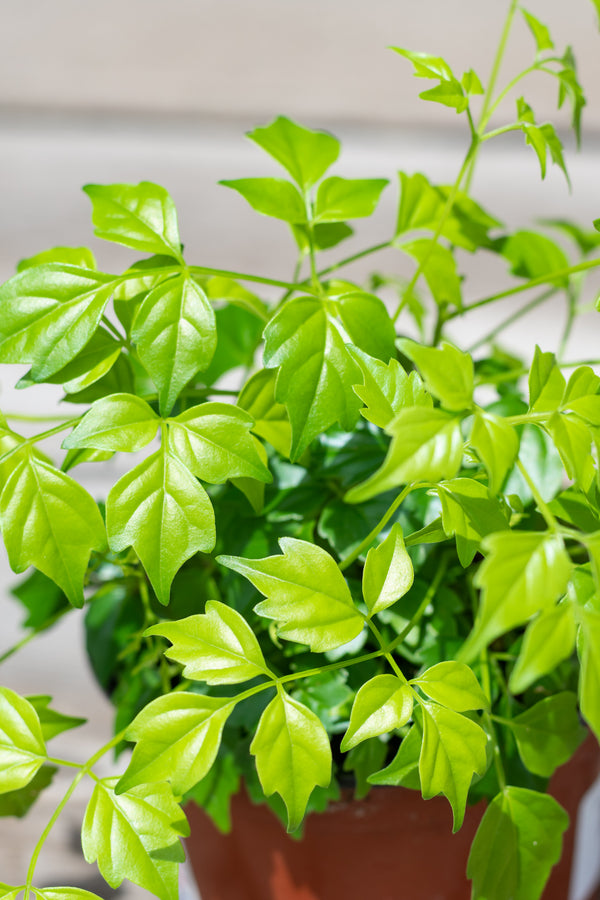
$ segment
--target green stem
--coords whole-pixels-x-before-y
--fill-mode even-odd
[[[501,135],[507,133],[514,131],[521,131],[521,123],[515,123],[510,125],[499,127],[495,129],[485,133],[481,137],[481,143],[485,142]]]
[[[409,685],[408,681],[393,657],[390,648],[386,644],[379,630],[375,624],[371,619],[366,619],[369,628],[379,644],[383,654],[388,663],[396,675],[404,684]]]
[[[517,466],[520,472],[530,489],[534,499],[540,511],[550,530],[555,533],[559,533],[560,529],[556,520],[549,508],[541,496],[535,484],[520,459],[517,459]]]
[[[72,607],[68,607],[57,612],[50,618],[42,629],[34,629],[27,634],[23,638],[0,655],[0,664],[9,658],[25,646],[43,630],[46,630],[52,626],[58,621],[67,613],[71,611]]]
[[[494,764],[499,785],[502,791],[505,790],[507,782],[499,744],[492,717],[488,711],[483,711],[483,719],[491,739],[493,746],[493,752]],[[483,650],[480,655],[483,689],[487,697],[490,709],[492,705],[491,678],[490,680],[489,660],[487,650]]]
[[[109,320],[107,316],[103,315],[101,320],[103,325],[107,328],[120,343],[127,346],[127,340],[126,336],[122,334],[114,324]]]
[[[209,267],[190,266],[190,273],[198,275],[212,275],[224,277],[242,281],[247,281],[285,289],[286,290],[297,290],[297,285],[284,281],[227,270],[209,268]],[[305,289],[310,293],[316,293],[308,287]]]
[[[84,766],[84,764],[77,763],[72,761],[66,760],[60,758],[48,757],[47,762],[58,766],[63,767],[75,768],[81,770]]]
[[[577,313],[578,292],[571,287],[567,293],[567,315],[560,341],[557,355],[560,360],[565,353]]]
[[[84,415],[66,420],[60,425],[26,439],[10,448],[10,449],[0,456],[0,463],[2,463],[16,452],[28,446],[31,446],[38,442],[61,432],[79,422]]]
[[[421,603],[413,616],[409,622],[396,638],[389,644],[387,648],[390,652],[402,643],[405,638],[419,622],[424,614],[427,608],[432,601],[445,575],[448,567],[448,558],[444,556],[432,581],[429,586]]]
[[[408,484],[395,499],[379,521],[362,542],[337,565],[341,572],[346,569],[365,551],[369,548],[377,536],[393,515],[406,497],[412,490],[421,485],[415,484]]]
[[[492,101],[493,95],[505,52],[513,20],[517,7],[517,0],[510,0],[509,6],[492,66],[485,93],[480,116],[480,129],[485,126],[494,108]]]
[[[7,420],[19,421],[29,423],[54,422],[65,422],[70,420],[70,417],[55,415],[31,415],[8,412],[3,414]]]
[[[533,309],[551,297],[555,295],[557,289],[551,288],[532,300],[509,316],[469,347],[467,348],[466,352],[471,353],[483,345],[491,341],[509,326]]]
[[[349,256],[323,269],[318,272],[319,278],[322,278],[341,268],[351,264],[361,259],[385,249],[388,249],[393,246],[393,241],[385,241],[364,249]]]

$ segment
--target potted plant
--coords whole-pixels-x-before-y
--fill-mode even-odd
[[[297,836],[308,811],[325,825],[332,810],[378,802],[385,794],[428,810],[448,800],[456,833],[467,815],[473,900],[538,900],[560,854],[569,816],[546,788],[553,773],[571,759],[589,733],[600,736],[600,491],[598,469],[600,382],[592,361],[569,362],[569,332],[586,296],[584,274],[599,266],[600,234],[563,220],[532,230],[509,231],[468,194],[481,145],[516,129],[537,154],[543,178],[549,160],[567,173],[560,141],[551,123],[539,123],[523,96],[516,100],[517,119],[493,128],[495,111],[530,72],[543,71],[558,80],[560,104],[570,101],[577,138],[584,99],[570,48],[559,56],[546,26],[512,0],[491,75],[485,87],[471,69],[460,77],[440,58],[396,48],[432,86],[421,95],[462,114],[470,137],[463,164],[452,187],[432,184],[425,175],[400,172],[400,199],[393,237],[322,266],[319,256],[353,235],[349,222],[373,213],[386,179],[345,179],[332,172],[341,147],[335,137],[280,117],[248,136],[283,168],[283,176],[224,181],[260,213],[283,220],[296,241],[298,264],[290,281],[193,265],[184,257],[174,205],[166,190],[151,183],[86,186],[96,235],[145,254],[118,276],[99,271],[89,249],[58,247],[21,262],[17,274],[0,288],[0,361],[32,366],[19,385],[60,384],[75,413],[31,438],[18,435],[8,414],[0,420],[0,525],[13,570],[34,569],[19,593],[28,607],[29,633],[41,632],[74,609],[83,609],[90,665],[117,708],[115,734],[89,761],[51,760],[77,769],[72,784],[37,843],[22,885],[0,885],[0,897],[84,898],[80,888],[38,886],[34,867],[51,827],[83,778],[95,782],[82,827],[83,854],[114,888],[126,877],[163,900],[174,900],[187,825],[181,804],[195,800],[227,832],[241,783],[254,803],[265,801]],[[55,712],[45,697],[24,697],[4,687],[0,691],[0,810],[24,812],[51,779],[47,741],[80,722]],[[501,324],[507,325],[551,297],[565,297],[565,328],[557,354],[539,346],[525,362],[504,347],[498,324],[465,350],[446,338],[449,327],[479,308],[522,294],[527,301]],[[514,277],[510,287],[467,302],[463,297],[464,252],[499,257]],[[146,455],[118,480],[100,505],[76,482],[77,467],[144,450]],[[535,61],[500,90],[496,83],[508,33],[518,12],[536,41]],[[391,246],[414,262],[411,278],[375,271],[367,286],[350,281],[349,265]],[[100,779],[93,767],[107,753],[134,746],[119,778]],[[37,445],[59,433],[65,453],[57,465]],[[385,829],[394,870],[402,807]],[[416,898],[427,877],[401,871],[403,888]],[[466,887],[442,882],[440,897],[465,897]],[[354,850],[329,867],[350,871]],[[426,856],[439,859],[437,845],[421,844]],[[205,897],[238,896],[207,886]],[[397,896],[397,879],[379,894]]]

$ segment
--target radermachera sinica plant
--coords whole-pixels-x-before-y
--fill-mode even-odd
[[[72,415],[32,437],[23,437],[9,409],[0,418],[0,524],[13,570],[34,569],[16,592],[27,609],[26,636],[35,636],[75,609],[83,609],[91,666],[116,707],[115,735],[88,761],[55,759],[46,742],[79,722],[50,708],[48,699],[0,690],[0,811],[23,813],[61,765],[75,766],[73,782],[41,837],[32,836],[32,862],[20,885],[0,884],[0,898],[90,899],[80,888],[36,886],[36,863],[47,835],[81,780],[94,783],[82,830],[83,852],[114,888],[127,878],[164,900],[175,900],[186,822],[181,805],[193,797],[227,830],[229,799],[243,781],[254,800],[266,799],[294,832],[308,810],[323,810],[350,778],[360,799],[374,785],[399,785],[448,798],[457,831],[469,802],[489,800],[467,864],[474,900],[537,900],[558,857],[569,817],[545,789],[550,775],[570,758],[589,730],[600,736],[600,380],[591,361],[572,361],[568,336],[576,314],[593,301],[584,274],[600,265],[600,234],[562,219],[512,233],[469,195],[470,180],[485,142],[519,130],[545,170],[551,162],[567,173],[561,143],[551,123],[539,123],[524,94],[529,73],[543,72],[557,84],[559,104],[570,104],[577,140],[584,99],[570,48],[558,51],[545,25],[512,0],[488,82],[471,70],[455,74],[442,58],[395,48],[431,86],[420,96],[452,108],[465,121],[465,158],[453,186],[432,184],[424,174],[399,172],[399,208],[389,241],[345,255],[336,249],[354,233],[350,223],[372,214],[388,181],[336,176],[339,140],[281,117],[248,135],[271,158],[273,177],[224,181],[258,212],[281,220],[295,239],[298,262],[288,281],[194,265],[184,257],[174,204],[166,190],[150,182],[86,186],[96,235],[144,254],[117,276],[99,270],[89,249],[58,247],[23,261],[0,291],[0,362],[31,365],[19,386],[62,384]],[[464,350],[445,339],[447,324],[515,294],[524,301],[507,323],[554,296],[564,297],[565,328],[559,348],[541,348],[528,360],[515,359],[497,327]],[[458,251],[500,256],[514,277],[512,287],[469,300]],[[146,456],[117,481],[100,505],[77,482],[78,467],[146,448]],[[511,83],[499,87],[498,74],[510,27],[519,19],[532,31],[536,57]],[[410,281],[377,270],[377,252],[387,246],[415,262]],[[101,779],[93,770],[100,757],[129,743],[121,778]],[[367,285],[347,281],[350,263],[371,255],[374,272]],[[42,441],[64,433],[62,459],[48,459]]]

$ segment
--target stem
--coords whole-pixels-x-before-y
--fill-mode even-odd
[[[338,568],[343,571],[357,559],[363,552],[369,548],[377,536],[387,523],[409,493],[419,485],[415,484],[408,484],[395,499],[378,523],[360,544],[338,564]]]
[[[493,748],[494,764],[499,785],[503,792],[507,784],[505,772],[497,736],[492,718],[489,712],[483,711],[483,718],[493,744]],[[490,676],[488,651],[486,649],[481,652],[480,657],[483,686],[484,691],[488,699],[490,709],[492,705],[491,683]]]
[[[0,655],[0,664],[5,661],[25,646],[43,630],[46,630],[52,626],[58,621],[67,613],[71,611],[72,607],[68,607],[60,610],[53,615],[42,628],[37,628],[32,630],[19,641]]]
[[[536,503],[550,530],[558,534],[560,530],[557,522],[549,508],[541,496],[536,486],[532,480],[519,457],[517,460],[517,466],[520,472],[530,489]]]
[[[505,319],[467,349],[466,353],[470,353],[492,340],[507,327],[548,299],[556,293],[556,288],[551,288],[532,300]]]
[[[506,133],[514,131],[521,131],[521,123],[515,123],[510,125],[500,127],[485,133],[481,137],[481,142],[484,142]]]
[[[190,273],[198,275],[214,275],[242,281],[247,281],[285,289],[286,290],[297,290],[298,285],[283,281],[228,270],[216,269],[206,267],[190,266]],[[307,287],[306,290],[310,293],[316,293]]]
[[[389,647],[385,643],[383,637],[374,623],[370,618],[367,622],[369,628],[379,644],[382,652],[394,672],[397,676],[404,684],[408,685],[408,681],[401,670],[393,657]]]
[[[69,420],[69,417],[57,415],[31,415],[8,412],[3,414],[7,420],[12,420],[30,423],[53,422],[65,422]]]
[[[103,315],[101,320],[103,325],[113,334],[122,345],[127,345],[127,341],[126,336],[122,334],[114,324],[109,320],[107,316]]]
[[[448,566],[448,559],[445,555],[441,562],[434,578],[430,584],[421,603],[413,616],[409,622],[396,638],[388,645],[388,651],[391,651],[401,644],[404,639],[419,622],[433,598],[446,573]]]
[[[12,447],[0,456],[0,463],[4,462],[8,458],[18,451],[28,446],[31,446],[40,441],[59,433],[64,430],[78,423],[84,415],[79,416],[79,417],[63,420],[63,424],[26,439]]]
[[[505,20],[493,63],[484,98],[480,115],[480,130],[483,129],[495,107],[492,104],[492,97],[499,74],[513,20],[517,7],[517,0],[510,0],[509,8]]]
[[[577,313],[578,292],[574,290],[570,287],[567,293],[567,315],[560,341],[557,355],[560,360],[565,352]]]
[[[363,258],[393,246],[393,241],[385,241],[367,248],[341,260],[318,272],[319,277],[321,278],[337,270]]]

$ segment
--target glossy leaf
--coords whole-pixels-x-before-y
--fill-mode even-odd
[[[335,301],[335,309],[339,319],[351,341],[371,357],[378,358],[387,363],[395,354],[395,328],[383,302],[376,296],[364,292],[347,293]],[[369,322],[369,327],[365,329],[365,322]]]
[[[350,219],[370,216],[374,211],[378,203],[382,192],[389,182],[385,179],[346,179],[335,175],[321,182],[317,191],[315,207],[315,222],[338,222]]]
[[[90,339],[79,353],[69,362],[52,375],[46,376],[42,380],[48,383],[61,384],[67,394],[72,394],[83,390],[94,384],[108,373],[117,362],[120,356],[122,348],[120,343],[109,334],[106,329],[100,326],[96,330]],[[33,378],[33,369],[18,382],[18,388],[29,386],[41,380]]]
[[[471,719],[438,705],[424,702],[421,707],[423,712],[423,742],[419,762],[419,769],[423,799],[429,799],[441,793],[445,795],[452,806],[454,822],[453,832],[458,831],[463,823],[468,793],[474,774],[483,775],[487,767],[486,743],[488,738],[482,728]]]
[[[570,604],[563,602],[556,606],[542,611],[527,627],[518,659],[510,675],[509,686],[511,693],[519,695],[538,680],[552,671],[572,654],[575,646],[576,628],[573,612]]]
[[[107,499],[107,529],[111,548],[117,553],[131,546],[139,556],[160,602],[166,605],[169,601],[171,581],[182,564],[198,551],[209,552],[213,549],[215,541],[214,515],[211,503],[205,491],[185,466],[162,446],[159,451],[150,456],[120,479],[110,492]]]
[[[219,748],[223,726],[236,705],[226,698],[218,698],[185,692],[177,692],[160,697],[148,704],[136,717],[127,730],[126,739],[136,743],[127,769],[115,788],[115,794],[121,794],[138,785],[168,781],[175,795],[180,796],[187,792],[205,776],[213,764]]]
[[[186,858],[179,837],[189,835],[189,828],[182,811],[174,799],[169,785],[165,783],[139,786],[118,796],[114,793],[116,778],[110,778],[97,783],[86,810],[82,831],[83,854],[88,863],[97,862],[100,872],[110,887],[117,889],[125,878],[149,891],[161,900],[178,900],[178,864]]]
[[[581,614],[581,629],[577,648],[581,666],[579,686],[579,700],[582,714],[597,738],[600,739],[600,613],[592,610],[584,610]]]
[[[214,313],[204,292],[192,279],[181,275],[163,282],[149,292],[139,309],[133,323],[132,332],[140,358],[158,390],[160,408],[163,415],[169,414],[181,390],[196,373],[209,365],[216,347],[216,334]]]
[[[71,887],[48,887],[43,889],[33,888],[36,897],[40,900],[102,900],[98,895],[81,888]]]
[[[327,787],[331,778],[331,751],[328,736],[319,719],[305,706],[280,690],[262,714],[250,751],[255,756],[257,770],[265,795],[269,796],[276,792],[283,798],[288,814],[288,831],[294,831],[299,825],[304,815],[308,800],[315,786]]]
[[[471,434],[470,443],[482,461],[488,473],[489,485],[492,495],[500,492],[508,473],[514,465],[519,448],[519,441],[516,430],[502,418],[493,414],[477,409]]]
[[[500,900],[538,900],[552,868],[561,857],[562,835],[569,825],[569,817],[553,797],[520,787],[509,786],[494,798],[485,813],[475,837],[468,860],[467,875],[473,882],[473,897]]]
[[[392,605],[407,593],[413,584],[414,574],[412,562],[406,550],[401,526],[396,522],[387,537],[376,547],[369,550],[365,563],[362,582],[363,597],[371,616]]]
[[[363,618],[355,607],[348,587],[333,558],[323,549],[308,542],[292,538],[281,538],[279,542],[284,555],[255,560],[229,556],[220,556],[218,562],[243,575],[267,598],[256,606],[256,612],[277,622],[278,636],[309,645],[312,651],[330,650],[343,645],[357,636],[363,629]]]
[[[34,695],[26,698],[36,711],[40,723],[43,739],[47,741],[64,732],[80,726],[86,723],[87,719],[63,714],[50,707],[52,697],[45,695]]]
[[[458,411],[471,407],[474,387],[474,371],[472,358],[454,346],[444,341],[439,348],[425,346],[406,338],[398,340],[399,351],[414,362],[423,378],[426,389],[437,398],[447,410]]]
[[[455,535],[458,555],[462,566],[466,568],[472,561],[479,549],[483,538],[491,533],[508,529],[508,522],[498,499],[482,484],[471,478],[456,478],[450,481],[442,482],[436,489],[441,503],[443,528],[448,536]]]
[[[349,351],[360,367],[363,378],[363,384],[357,384],[353,386],[354,391],[367,407],[361,410],[361,416],[384,430],[402,408],[412,406],[432,406],[431,397],[427,394],[417,373],[412,371],[408,376],[396,358],[391,360],[386,364],[352,346]]]
[[[10,817],[21,818],[25,817],[44,791],[51,785],[55,775],[58,770],[56,766],[44,764],[38,770],[31,780],[25,786],[18,789],[0,793],[0,817]],[[2,896],[1,885],[0,886],[0,896]]]
[[[28,784],[34,777],[47,758],[45,744],[38,715],[31,703],[8,688],[0,687],[0,793],[18,790]]]
[[[462,308],[461,279],[457,273],[456,262],[452,253],[447,248],[428,239],[422,239],[398,245],[399,249],[413,257],[419,265],[433,297],[437,305],[441,307],[449,305],[458,309]]]
[[[555,411],[561,404],[566,388],[566,382],[556,362],[554,354],[541,352],[537,345],[529,374],[529,394],[530,400],[529,411],[534,412]]]
[[[209,684],[233,684],[242,682],[268,673],[268,669],[255,634],[240,613],[219,601],[211,600],[206,603],[206,614],[192,616],[173,622],[162,622],[147,629],[147,635],[159,635],[168,639],[173,645],[165,654],[184,666],[183,677],[193,680],[205,681]]]
[[[515,737],[520,756],[527,769],[532,772],[543,777],[550,777],[558,767],[567,762],[585,737],[586,733],[579,720],[576,695],[571,692],[563,691],[540,701],[511,720],[511,729]]]
[[[280,116],[267,126],[257,128],[246,135],[279,162],[289,173],[303,190],[308,189],[323,176],[325,172],[337,159],[340,149],[339,141],[331,135],[321,131],[313,131],[298,125],[286,117]]]
[[[76,448],[92,448],[104,450],[135,452],[146,446],[155,438],[160,421],[147,402],[134,395],[121,393],[112,395],[96,401],[71,433],[63,442],[62,446],[67,449]]]
[[[302,224],[307,221],[305,203],[299,191],[289,182],[283,179],[269,178],[245,178],[234,180],[221,180],[219,183],[240,193],[253,209],[262,214],[280,219],[293,224]]]
[[[457,712],[461,712],[488,708],[488,700],[471,669],[467,666],[454,661],[448,660],[433,666],[417,678],[412,680],[411,684],[418,686],[429,698],[446,707]]]
[[[182,260],[176,210],[170,195],[163,187],[149,182],[142,182],[137,185],[121,184],[101,185],[91,184],[82,188],[92,202],[92,219],[97,237],[116,242],[141,251],[157,254],[165,254],[178,260]]]
[[[64,592],[73,606],[84,606],[83,583],[92,549],[102,551],[106,546],[105,528],[97,506],[89,494],[71,478],[33,455],[28,455],[18,466],[7,481],[0,497],[0,523],[11,566],[15,572],[23,572],[32,564],[54,581]]]
[[[93,270],[97,268],[96,261],[93,253],[88,247],[78,247],[58,246],[38,253],[31,257],[20,260],[17,266],[17,272],[21,272],[27,269],[51,263],[60,263],[85,269],[92,269]]]
[[[259,455],[252,437],[249,432],[253,425],[253,418],[239,407],[219,402],[210,402],[189,408],[175,418],[169,420],[169,440],[172,451],[193,474],[210,483],[223,483],[231,477],[251,477],[263,482],[271,481],[271,475]]]
[[[406,724],[412,715],[413,705],[413,695],[407,684],[394,675],[379,675],[371,679],[361,686],[356,695],[352,709],[349,726],[341,743],[341,749],[344,753],[367,739],[389,732]]]

